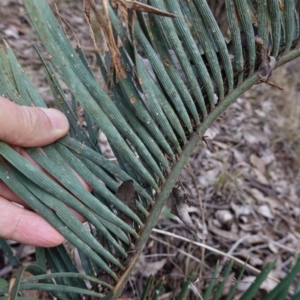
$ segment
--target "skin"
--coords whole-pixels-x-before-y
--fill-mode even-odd
[[[37,147],[46,145],[51,143],[67,134],[69,128],[69,124],[65,116],[59,110],[19,106],[11,101],[0,96],[0,140],[6,142],[23,156],[41,169],[33,159],[26,154],[23,147]],[[63,236],[59,233],[48,223],[43,218],[33,211],[15,194],[0,180],[0,237],[17,241],[25,244],[42,247],[52,247],[61,244],[64,240]],[[82,184],[88,189],[90,188],[81,180]],[[0,154],[0,164],[2,158]]]

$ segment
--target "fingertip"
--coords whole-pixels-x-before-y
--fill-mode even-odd
[[[65,115],[58,110],[51,108],[45,108],[20,106],[7,99],[0,96],[0,140],[15,146],[28,147],[35,147],[48,145],[67,134],[69,129],[69,124]]]
[[[57,246],[63,243],[65,239],[62,235],[45,220],[41,216],[34,212],[28,210],[8,201],[4,198],[0,196],[0,237],[17,241],[24,244],[31,245],[39,247],[52,247]]]
[[[55,130],[55,134],[56,134],[58,138],[63,136],[68,133],[69,127],[69,123],[66,117],[63,113],[56,109],[50,108],[38,108],[41,110],[45,113],[49,120],[51,124],[53,129]]]

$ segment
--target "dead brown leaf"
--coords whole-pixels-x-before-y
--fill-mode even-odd
[[[177,16],[173,14],[166,11],[161,10],[143,3],[135,1],[127,0],[111,0],[112,5],[116,8],[119,6],[122,6],[126,8],[127,9],[131,9],[137,11],[145,12],[158,15],[169,17],[175,17]]]
[[[110,72],[115,71],[115,78],[117,83],[121,77],[126,78],[127,76],[126,72],[122,63],[120,53],[115,40],[113,33],[111,22],[109,17],[107,4],[107,0],[102,1],[101,7],[99,11],[95,4],[94,0],[83,0],[84,9],[84,13],[87,19],[90,23],[90,9],[92,9],[95,15],[97,21],[100,27],[103,32],[105,38],[102,43],[106,43],[110,52],[111,56],[111,68]],[[101,49],[105,49],[105,45],[101,45]]]

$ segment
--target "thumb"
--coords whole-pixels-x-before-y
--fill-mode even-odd
[[[69,127],[67,119],[60,111],[53,109],[20,106],[0,96],[0,140],[16,146],[29,147],[43,146],[51,143],[67,134]]]

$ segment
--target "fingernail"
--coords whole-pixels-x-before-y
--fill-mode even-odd
[[[65,115],[61,112],[55,109],[49,108],[50,109],[43,108],[41,108],[48,117],[53,127],[53,128],[65,131],[68,130],[69,126],[68,120],[67,119]]]

